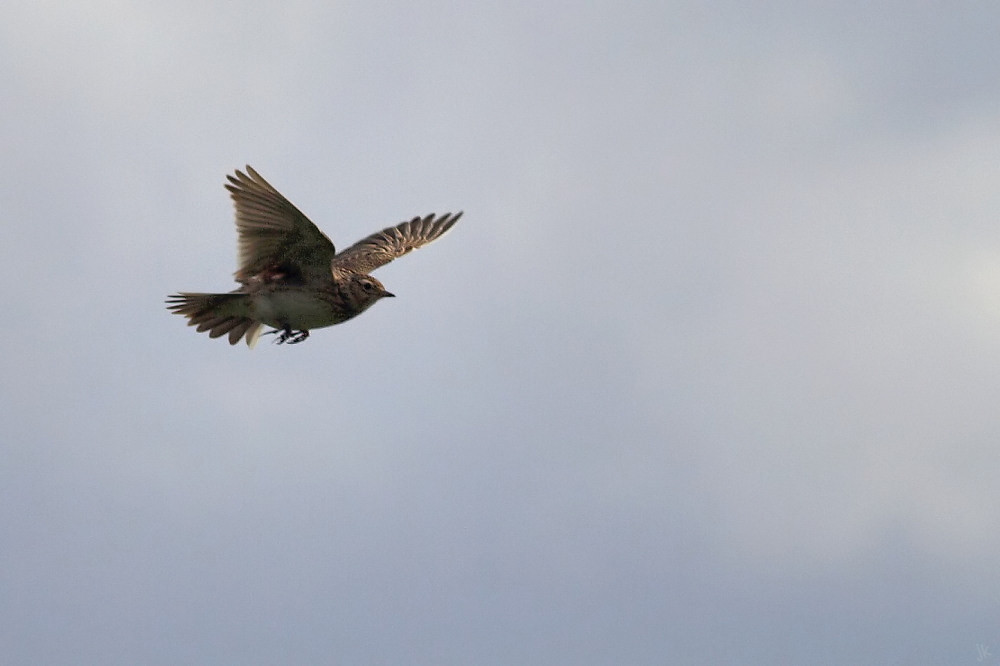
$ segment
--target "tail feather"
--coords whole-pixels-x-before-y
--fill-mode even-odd
[[[248,329],[246,333],[246,341],[248,346],[252,349],[254,348],[262,332],[263,324],[259,322],[253,322]],[[234,344],[233,340],[231,332],[231,343]],[[238,335],[236,339],[238,342]]]
[[[236,345],[245,335],[248,346],[253,348],[260,334],[261,322],[250,317],[248,295],[239,293],[215,294],[181,292],[167,298],[168,309],[175,314],[179,314],[188,318],[188,325],[197,327],[198,332],[208,331],[211,338],[216,338],[228,334],[228,339],[231,345]]]
[[[235,327],[229,333],[229,343],[235,345],[245,334],[247,346],[253,349],[259,337],[262,324],[253,320],[248,319],[244,319],[239,321]]]
[[[213,318],[200,320],[196,322],[192,317],[191,325],[198,324],[196,331],[201,332],[209,331],[210,337],[218,337],[215,329],[231,320],[229,317],[211,317]]]
[[[234,318],[227,318],[218,322],[217,325],[213,326],[210,335],[211,338],[215,338],[230,333],[232,329],[243,324],[245,320]]]

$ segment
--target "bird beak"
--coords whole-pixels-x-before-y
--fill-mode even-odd
[[[387,291],[384,291],[382,295],[384,297],[395,297],[395,295]]]

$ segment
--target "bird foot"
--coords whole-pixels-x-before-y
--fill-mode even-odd
[[[308,338],[309,334],[308,330],[293,331],[288,325],[281,329],[276,329],[269,331],[263,334],[281,334],[275,339],[275,343],[280,345],[285,343],[292,344],[296,344],[301,342]]]

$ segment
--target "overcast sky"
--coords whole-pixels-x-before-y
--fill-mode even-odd
[[[0,7],[0,257],[4,326],[0,371],[0,662],[7,664],[1000,664],[1000,4],[993,2],[380,2],[156,0],[12,0]],[[341,246],[417,214],[466,211],[446,238],[376,273],[395,297],[296,346],[233,347],[186,327],[162,302],[173,291],[229,291],[237,240],[224,177],[249,162]]]

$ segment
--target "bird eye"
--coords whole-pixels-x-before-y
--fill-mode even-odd
[[[365,291],[370,292],[373,290],[374,286],[371,282],[366,282],[362,284]]]

